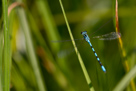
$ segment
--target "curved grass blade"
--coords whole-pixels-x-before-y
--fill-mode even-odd
[[[34,71],[38,87],[40,91],[46,91],[46,87],[42,78],[41,72],[40,69],[37,58],[36,57],[36,56],[32,40],[29,26],[28,25],[28,24],[25,13],[23,9],[24,8],[18,8],[18,14],[22,28],[23,31],[25,36],[26,42],[26,46],[28,50],[28,53],[32,67]],[[21,3],[23,1],[21,0],[16,0]]]
[[[44,27],[43,27],[45,31],[45,33],[48,35],[46,35],[49,39],[50,37],[50,40],[56,40],[54,39],[60,40],[60,38],[57,28],[56,23],[54,21],[53,15],[52,14],[47,0],[35,0],[36,2],[36,6],[39,12],[39,14],[41,17],[42,22]],[[51,41],[49,41],[49,45],[50,45],[52,51],[55,53],[59,50],[59,44],[55,43],[57,44],[52,44]]]
[[[133,77],[135,77],[136,75],[136,66],[134,66],[134,68],[129,71],[130,72],[126,74],[123,78],[117,85],[114,89],[113,91],[124,91],[124,90]]]
[[[73,87],[68,84],[70,83],[69,80],[61,70],[58,66],[54,59],[52,54],[51,53],[51,52],[48,47],[45,41],[44,40],[44,39],[41,34],[39,28],[38,30],[38,26],[36,26],[36,23],[34,17],[33,18],[32,14],[28,13],[29,15],[30,23],[31,21],[30,25],[33,31],[32,32],[36,37],[37,35],[36,39],[38,40],[38,44],[40,44],[40,47],[38,47],[36,52],[39,57],[41,58],[42,62],[43,65],[46,70],[47,68],[47,70],[54,78],[60,87],[65,90],[66,88],[67,90],[68,91],[73,91]],[[48,68],[47,66],[48,64]],[[62,80],[63,78],[63,82]],[[68,89],[67,87],[68,85]]]

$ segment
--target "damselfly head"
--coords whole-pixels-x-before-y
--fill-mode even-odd
[[[88,31],[84,31],[80,33],[83,35],[88,33],[86,32]]]

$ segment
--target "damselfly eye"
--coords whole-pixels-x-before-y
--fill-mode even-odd
[[[84,31],[80,33],[83,35],[88,33],[86,32],[88,31]]]

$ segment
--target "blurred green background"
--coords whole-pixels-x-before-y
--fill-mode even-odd
[[[33,44],[36,59],[37,59],[40,71],[43,79],[44,85],[48,91],[89,91],[89,87],[86,82],[84,75],[73,47],[71,41],[67,42],[61,42],[55,43],[51,41],[64,40],[70,40],[69,34],[67,29],[60,5],[58,0],[8,0],[9,6],[15,2],[20,2],[24,5],[15,7],[11,12],[9,16],[9,25],[11,44],[12,63],[11,74],[11,83],[10,87],[11,91],[39,91],[34,71],[33,64],[31,57],[31,53],[34,51],[29,51],[29,42],[27,38],[33,39],[30,40]],[[106,75],[101,69],[90,47],[86,42],[82,41],[76,41],[77,46],[90,77],[93,86],[96,91],[112,91],[113,89],[122,78],[125,74],[125,71],[123,65],[124,58],[122,58],[121,50],[119,46],[118,39],[109,41],[103,41],[96,39],[91,38],[91,42],[102,63],[107,69]],[[68,21],[73,34],[74,38],[82,38],[81,31],[87,31],[91,37],[108,33],[115,32],[115,0],[62,0]],[[136,27],[136,0],[119,0],[118,5],[119,22],[119,26],[123,43],[124,48],[126,52],[126,58],[128,62],[130,69],[136,64],[135,58],[136,52]],[[3,17],[2,13],[0,13],[0,30],[3,31]],[[31,36],[27,37],[27,33],[23,31],[27,28],[22,26],[26,25],[27,26]],[[130,85],[126,86],[126,90],[132,90]],[[23,14],[20,14],[22,8],[24,12],[25,18]],[[25,22],[21,22],[21,18],[22,20],[26,19],[27,25]],[[109,23],[104,26],[102,25],[111,20]],[[2,2],[0,0],[0,6],[2,6]],[[0,12],[2,11],[2,7],[0,7]],[[99,29],[99,31],[95,33],[94,32]],[[133,80],[136,82],[136,79]],[[102,28],[99,27],[103,26]]]

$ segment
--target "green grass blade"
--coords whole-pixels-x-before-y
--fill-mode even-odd
[[[53,19],[53,17],[50,10],[47,0],[37,0],[36,3],[37,7],[39,11],[39,13],[41,17],[42,21],[44,25],[44,28],[46,29],[44,29],[47,35],[46,36],[51,40],[60,40],[60,36],[59,36],[57,28],[55,23]],[[48,41],[51,48],[54,53],[58,51],[59,47],[59,44],[55,43],[54,44],[50,41]]]
[[[3,82],[2,77],[2,71],[3,73],[2,68],[3,67],[2,64],[3,54],[2,56],[3,52],[3,33],[4,32],[0,31],[0,91],[3,91],[2,88],[3,87],[2,80]]]
[[[136,76],[136,66],[134,66],[134,68],[130,70],[131,71],[127,73],[123,78],[117,85],[114,89],[114,91],[123,91],[131,80],[132,78]]]
[[[9,37],[8,22],[8,7],[7,0],[2,0],[3,10],[4,24],[4,74],[3,78],[4,76],[3,90],[5,91],[9,91],[10,89],[10,66],[11,68],[10,63],[11,59],[10,52],[10,42]]]
[[[61,7],[65,20],[68,30],[68,31],[70,35],[70,39],[71,37],[72,43],[73,45],[79,60],[79,62],[83,71],[84,75],[88,85],[89,85],[90,89],[90,90],[94,90],[93,86],[91,85],[91,81],[88,73],[83,62],[83,61],[77,48],[72,34],[70,27],[68,23],[68,21],[64,10],[63,5],[61,1],[62,0],[59,0]]]
[[[73,91],[71,86],[70,85],[67,89],[67,85],[69,85],[68,80],[62,72],[56,63],[51,53],[51,52],[48,47],[45,41],[44,40],[44,39],[41,34],[39,29],[38,28],[32,15],[29,13],[29,17],[30,21],[29,19],[30,25],[33,31],[31,32],[35,35],[33,36],[37,36],[36,39],[38,42],[38,43],[41,47],[38,48],[39,51],[43,53],[40,54],[37,52],[40,58],[45,60],[42,60],[44,65],[45,63],[47,64],[51,64],[52,66],[49,66],[50,70],[51,71],[46,70],[51,74],[52,74],[55,79],[58,83],[60,87],[67,91]],[[45,59],[42,57],[46,56]],[[45,66],[45,65],[43,66],[47,69]],[[63,82],[62,80],[63,78]],[[53,67],[53,70],[52,68]]]
[[[28,57],[30,58],[30,62],[32,66],[33,70],[35,74],[36,79],[39,90],[40,91],[46,91],[46,88],[43,80],[42,77],[40,70],[40,68],[38,64],[38,59],[37,61],[36,55],[34,50],[34,46],[33,45],[31,36],[30,31],[27,20],[26,19],[25,13],[23,9],[21,8],[18,9],[18,14],[20,21],[22,27],[25,35],[26,42],[26,46],[28,50],[28,54],[29,56]],[[21,0],[17,0],[20,1],[21,3]]]

